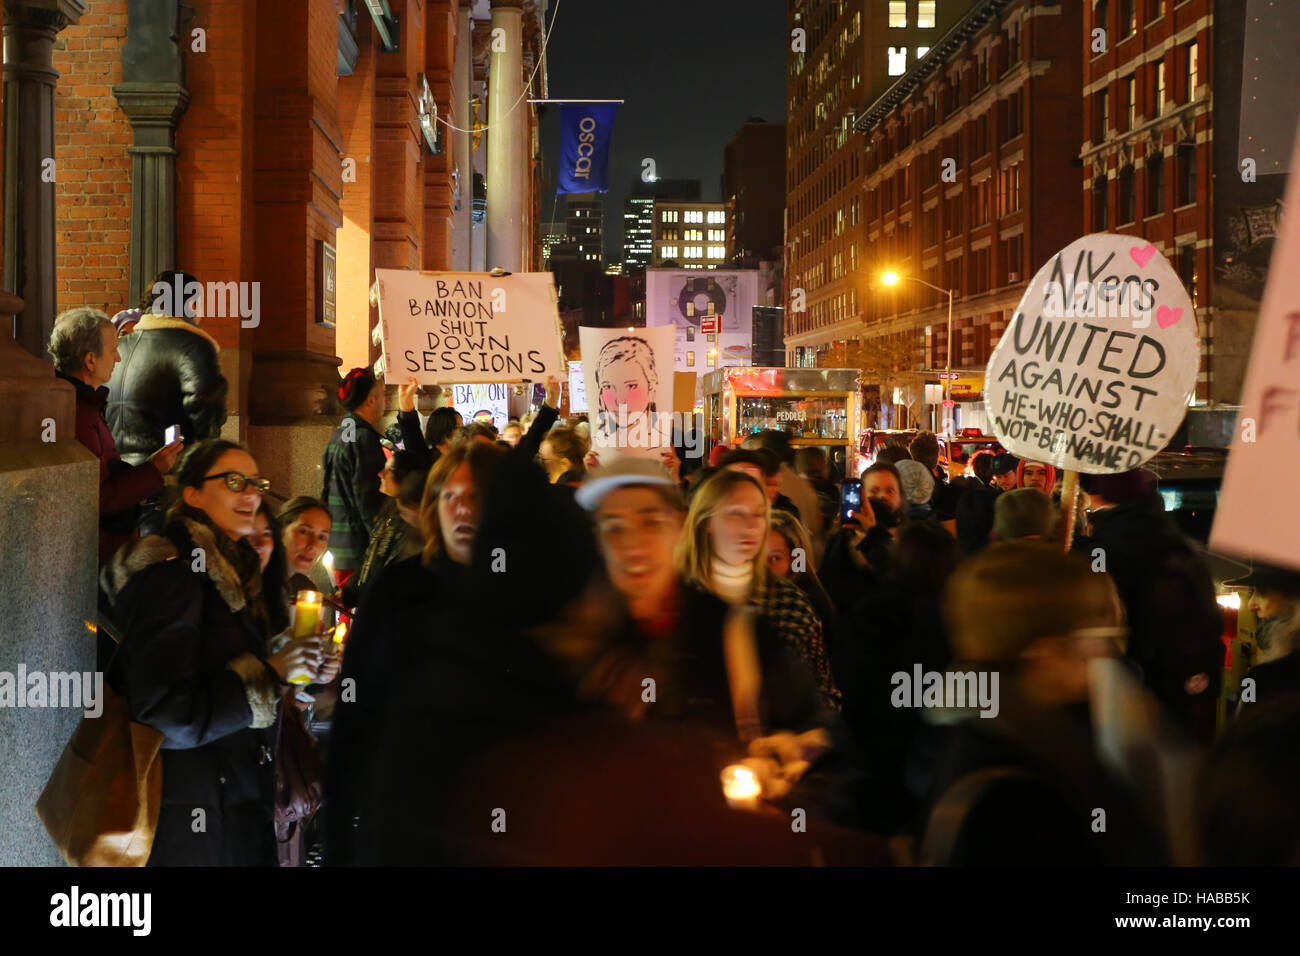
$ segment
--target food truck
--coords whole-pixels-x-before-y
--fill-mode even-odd
[[[719,444],[736,447],[753,433],[768,430],[786,431],[795,447],[823,446],[843,474],[856,475],[861,408],[860,372],[856,369],[795,368],[736,366],[719,369],[705,376],[702,381],[709,449]]]

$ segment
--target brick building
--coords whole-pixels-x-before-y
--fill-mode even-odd
[[[862,368],[870,421],[898,426],[926,420],[924,384],[935,384],[948,356],[948,297],[909,278],[954,291],[951,365],[964,373],[954,398],[972,400],[957,418],[957,426],[983,426],[979,405],[983,369],[1034,270],[1081,232],[1082,216],[1077,199],[1060,185],[1077,177],[1078,135],[1061,135],[1082,120],[1077,92],[1083,77],[1078,43],[1083,17],[1077,5],[1036,3],[1029,0],[980,0],[933,43],[927,54],[861,112],[853,127],[864,143],[829,169],[831,180],[849,184],[812,224],[822,242],[792,247],[789,287],[804,291],[806,312],[788,312],[786,342],[789,364]],[[888,269],[906,278],[888,289],[878,279]]]
[[[754,260],[771,259],[783,244],[784,194],[771,185],[785,181],[786,124],[752,119],[745,123],[725,148],[722,182],[722,197],[732,210],[727,242],[735,257]]]
[[[1193,299],[1201,341],[1201,366],[1196,395],[1199,402],[1235,402],[1239,397],[1285,182],[1286,156],[1265,156],[1239,136],[1243,117],[1257,130],[1242,102],[1246,4],[1229,0],[1099,0],[1089,3],[1089,22],[1081,40],[1084,50],[1083,204],[1085,231],[1109,231],[1144,237],[1171,261]],[[1295,38],[1300,18],[1293,8],[1269,10],[1270,23],[1251,27]],[[1290,105],[1277,111],[1283,124],[1294,125],[1296,90],[1264,83],[1267,97]],[[1257,161],[1255,175],[1247,182],[1238,169],[1239,146]],[[1093,30],[1104,30],[1105,44],[1095,43]]]
[[[546,3],[520,0],[389,0],[390,15],[374,12],[361,0],[316,0],[278,5],[212,0],[86,0],[84,12],[54,40],[53,153],[58,174],[53,205],[55,300],[43,312],[90,304],[111,313],[136,304],[159,268],[180,267],[206,283],[257,283],[261,308],[255,325],[236,314],[204,316],[203,325],[222,344],[221,363],[231,386],[229,435],[248,442],[279,490],[318,491],[320,449],[340,411],[333,396],[340,369],[372,363],[380,353],[370,337],[378,316],[368,297],[376,269],[538,269],[541,168],[536,153],[536,110],[519,96],[530,81],[532,96],[546,95],[539,31]],[[476,173],[487,186],[487,215],[474,216]],[[492,52],[492,32],[504,29],[504,51]],[[19,317],[36,342],[36,318]]]

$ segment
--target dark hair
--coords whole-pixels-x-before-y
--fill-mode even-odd
[[[968,471],[986,485],[991,481],[994,453],[988,450],[980,450],[973,454],[968,465]]]
[[[287,500],[279,510],[277,517],[282,527],[286,527],[295,521],[304,513],[311,510],[319,510],[323,511],[332,518],[332,514],[327,505],[318,499],[310,496],[300,495]]]
[[[1098,496],[1113,504],[1120,504],[1152,495],[1157,487],[1157,480],[1154,473],[1144,468],[1139,468],[1116,474],[1100,474],[1079,473],[1079,486],[1085,493]]]
[[[958,544],[942,525],[932,521],[917,521],[903,527],[895,544],[890,564],[890,576],[897,582],[919,594],[941,595],[946,582],[964,555]]]
[[[778,467],[781,463],[790,464],[794,458],[794,451],[788,434],[775,430],[764,430],[750,436],[746,441],[752,449],[766,451],[775,456],[778,462]]]
[[[496,446],[482,443],[456,445],[447,453],[441,456],[429,472],[422,493],[420,504],[420,527],[425,539],[422,560],[426,567],[430,566],[435,553],[443,549],[443,545],[437,507],[437,500],[444,485],[462,463],[469,467],[475,486],[480,496],[484,494],[491,474],[507,456],[506,452]]]
[[[912,459],[919,462],[932,472],[937,466],[939,458],[939,446],[937,438],[933,432],[927,431],[921,431],[914,437],[909,445],[908,449]]]
[[[429,470],[425,469],[412,469],[405,472],[398,483],[398,491],[397,500],[401,505],[418,508],[421,502]]]
[[[182,271],[171,269],[160,271],[155,277],[145,288],[137,307],[144,314],[151,314],[153,306],[159,297],[153,292],[153,288],[161,283],[174,290],[178,276],[181,283],[182,297],[190,284],[199,285],[198,280],[192,275]],[[190,318],[184,315],[185,310],[184,306],[193,298],[202,298],[202,292],[184,299],[178,308],[173,302],[173,310],[182,314],[178,317],[188,320]]]
[[[338,388],[338,397],[346,409],[353,411],[360,407],[367,399],[378,382],[373,372],[367,368],[353,368],[345,377]]]
[[[900,461],[912,460],[912,456],[906,447],[900,444],[889,443],[880,449],[875,458],[875,463],[893,465]]]
[[[798,449],[794,454],[795,470],[801,474],[814,472],[821,476],[824,467],[829,463],[825,450],[819,446],[806,446]]]
[[[764,449],[743,449],[734,449],[723,456],[719,463],[719,468],[726,469],[734,465],[753,465],[760,468],[765,477],[770,478],[778,474],[780,463],[776,456],[771,452]]]
[[[227,452],[237,450],[248,453],[248,449],[239,443],[223,439],[216,438],[202,440],[189,446],[182,455],[176,468],[177,484],[178,492],[189,486],[201,490],[205,484],[204,479],[211,467]],[[186,506],[182,495],[178,495],[166,515],[168,522],[178,516]]]
[[[398,449],[393,452],[391,461],[392,465],[391,469],[393,481],[400,486],[409,474],[415,471],[428,471],[421,466],[419,457],[411,451],[403,449]]]
[[[277,634],[285,630],[289,625],[287,586],[288,570],[287,555],[282,538],[282,528],[267,500],[263,498],[259,503],[257,513],[266,518],[272,541],[272,553],[262,574],[263,583],[262,596],[270,623],[270,634]]]
[[[469,442],[479,435],[495,442],[497,438],[497,432],[494,426],[490,423],[474,421],[464,426],[457,437],[457,442]]]
[[[434,410],[430,415],[426,425],[425,434],[425,440],[429,447],[436,450],[443,442],[449,439],[460,426],[459,422],[461,418],[460,414],[453,406],[444,406]]]

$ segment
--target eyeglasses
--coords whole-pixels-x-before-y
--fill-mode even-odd
[[[259,476],[249,477],[234,471],[230,471],[203,477],[202,482],[218,479],[224,479],[227,488],[231,491],[237,493],[244,491],[247,486],[252,485],[259,495],[265,495],[270,489],[270,480]]]

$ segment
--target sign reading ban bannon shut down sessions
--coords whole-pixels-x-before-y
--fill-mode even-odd
[[[548,375],[563,377],[565,368],[553,278],[550,273],[522,273],[496,277],[483,273],[425,272],[378,269],[379,309],[386,369],[395,382],[413,375],[420,384],[544,381]]]
[[[1182,421],[1195,386],[1199,362],[1197,327],[1192,303],[1171,266],[1153,246],[1135,237],[1094,233],[1069,244],[1036,273],[991,358],[986,373],[986,409],[998,439],[1012,454],[1065,469],[1097,474],[1122,472],[1139,466],[1162,448]]]

